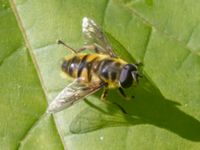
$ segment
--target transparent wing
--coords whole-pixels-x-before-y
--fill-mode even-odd
[[[98,82],[94,83],[94,82],[87,85],[79,83],[78,79],[77,79],[62,90],[54,100],[50,104],[47,110],[48,113],[54,113],[63,110],[65,108],[69,107],[83,98],[97,91],[103,87],[104,85],[104,83],[100,83]]]
[[[98,50],[99,53],[110,55],[112,57],[117,57],[117,55],[113,52],[112,48],[108,42],[105,36],[104,35],[104,34],[101,30],[96,24],[93,20],[86,17],[84,17],[82,23],[82,30],[84,37],[86,41],[86,43],[85,44],[90,46],[91,45],[95,45],[95,46]]]

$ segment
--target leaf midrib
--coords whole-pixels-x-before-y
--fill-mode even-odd
[[[29,42],[28,38],[26,34],[25,29],[22,22],[17,10],[16,4],[14,0],[10,0],[10,5],[15,16],[17,21],[18,26],[22,34],[23,38],[25,42],[25,44],[28,49],[29,55],[30,55],[35,68],[40,81],[41,86],[43,90],[45,97],[45,98],[48,104],[47,98],[48,96],[47,91],[44,85],[44,82],[42,78],[41,72],[38,65],[35,57],[33,53],[33,48],[32,48],[30,43]],[[38,118],[39,119],[35,121],[29,129],[28,131],[27,129],[25,136],[19,141],[25,141],[29,134],[31,130],[33,130],[36,126],[39,121],[40,123],[41,118],[42,117]],[[62,138],[60,133],[59,132],[60,131],[62,130],[59,130],[59,126],[57,124],[57,122],[56,122],[54,117],[53,116],[55,124],[58,130],[57,130],[58,132],[64,148],[66,149],[67,146],[66,145]],[[18,147],[19,149],[20,147],[20,143]],[[43,115],[46,113],[45,111]]]

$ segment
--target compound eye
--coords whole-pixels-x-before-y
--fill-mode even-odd
[[[123,68],[125,69],[122,69],[120,76],[120,83],[121,87],[126,88],[130,87],[132,85],[133,81],[132,75],[129,69]]]

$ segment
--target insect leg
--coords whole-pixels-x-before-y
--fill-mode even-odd
[[[128,114],[123,107],[118,104],[114,102],[113,104],[115,104],[118,108],[119,106],[119,108],[124,114]]]
[[[120,94],[127,100],[131,100],[129,99],[134,98],[134,96],[128,97],[125,93],[121,87],[119,89]]]
[[[77,51],[69,46],[70,45],[65,44],[63,41],[59,40],[56,42],[59,44],[61,44],[66,48],[70,50],[74,53],[77,53]]]
[[[105,100],[107,95],[108,95],[108,89],[106,88],[104,88],[104,90],[101,96],[101,100]]]

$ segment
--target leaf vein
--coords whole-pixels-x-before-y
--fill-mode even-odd
[[[102,25],[103,27],[106,15],[110,2],[110,0],[107,0],[106,4],[105,5],[104,12],[103,10],[104,14],[103,15]]]
[[[18,48],[14,50],[9,53],[1,60],[0,61],[0,66],[9,58],[22,48],[21,46],[20,48]]]
[[[198,27],[199,23],[198,23],[196,24],[195,24],[192,28],[188,37],[188,40],[187,40],[186,44],[187,46],[190,41],[192,37],[195,32],[196,28]]]
[[[44,117],[46,117],[45,113],[46,115],[46,112],[44,112],[41,116],[36,119],[27,130],[24,135],[21,139],[16,149],[19,150],[23,144],[24,142],[25,144],[25,142],[30,135],[32,131],[36,128],[39,123],[43,118]]]
[[[152,36],[152,30],[154,29],[150,28],[148,35],[145,42],[144,50],[144,54],[142,60],[144,61],[145,56],[148,49],[149,44]]]
[[[137,17],[145,24],[148,26],[155,28],[158,32],[166,37],[171,40],[173,40],[180,44],[186,49],[190,51],[190,52],[196,54],[194,55],[199,55],[198,53],[193,51],[190,47],[188,47],[186,42],[180,40],[176,37],[173,35],[172,35],[166,31],[163,31],[158,27],[150,21],[144,18],[137,10],[133,8],[128,5],[125,5],[124,3],[124,7],[126,8],[131,12]]]
[[[177,70],[180,70],[182,67],[184,63],[190,55],[191,53],[188,52],[182,59],[183,60],[179,62],[181,62],[177,68]]]

